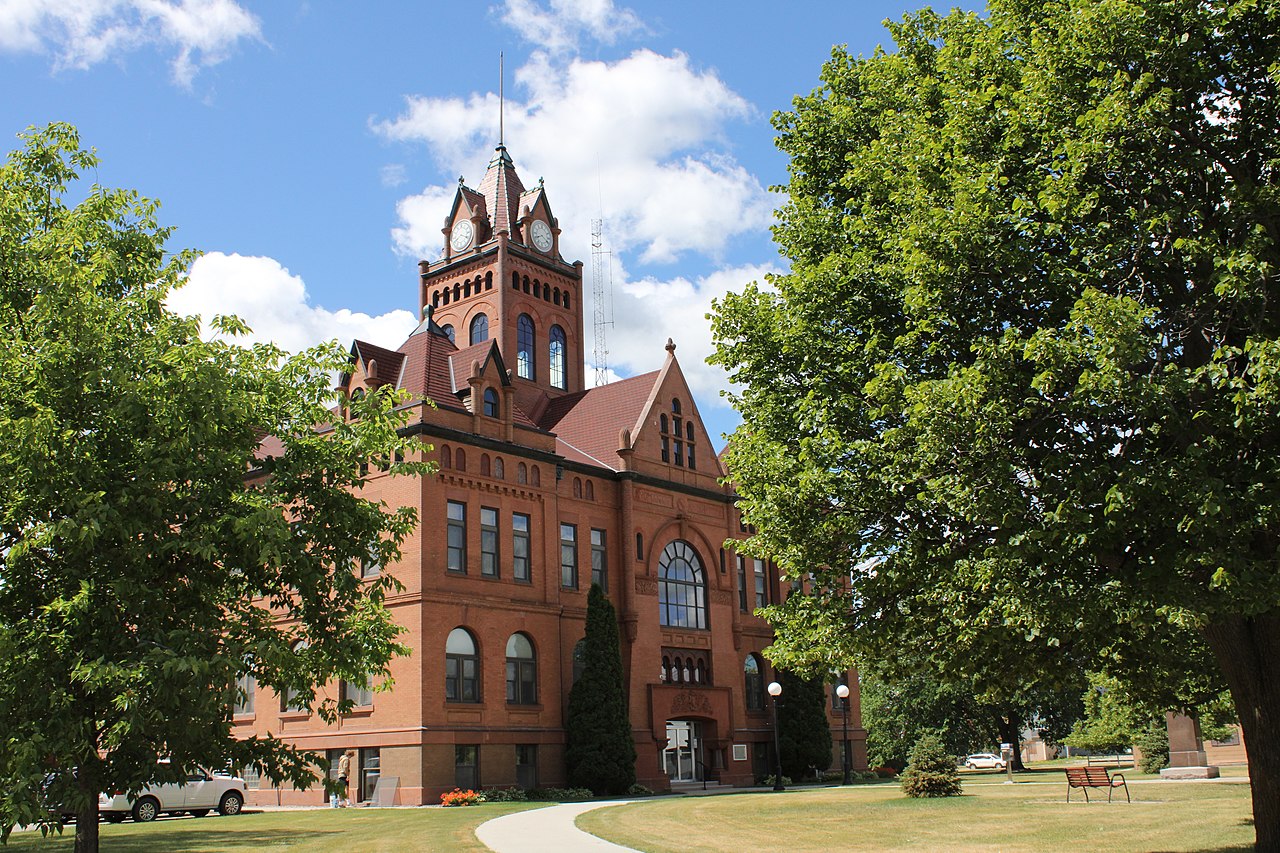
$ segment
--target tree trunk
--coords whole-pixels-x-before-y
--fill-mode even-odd
[[[1257,851],[1280,851],[1280,612],[1271,611],[1257,616],[1223,616],[1211,621],[1202,632],[1227,680],[1243,732],[1251,782],[1256,844]]]
[[[99,853],[99,806],[97,785],[92,774],[85,772],[78,776],[78,784],[82,797],[82,803],[76,814],[76,824],[74,853]]]
[[[1011,747],[1010,764],[1015,771],[1022,771],[1026,769],[1021,756],[1021,719],[1014,711],[1007,714],[1000,714],[998,718],[1002,743],[1009,743]]]

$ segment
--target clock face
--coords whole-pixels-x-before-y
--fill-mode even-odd
[[[550,251],[553,243],[553,235],[551,230],[547,223],[541,220],[536,220],[532,223],[531,232],[532,240],[535,247],[540,251],[544,253]]]
[[[450,240],[452,248],[456,251],[460,251],[464,249],[471,243],[473,236],[473,227],[471,222],[467,220],[459,220],[453,227]]]

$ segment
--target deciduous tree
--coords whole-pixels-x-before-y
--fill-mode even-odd
[[[199,319],[177,316],[165,308],[168,292],[181,283],[191,254],[166,249],[171,230],[157,223],[157,205],[134,192],[77,183],[98,161],[66,124],[25,133],[23,146],[0,169],[0,664],[0,825],[6,837],[16,824],[56,825],[55,803],[77,814],[76,851],[96,851],[100,790],[137,791],[151,781],[175,781],[195,766],[257,766],[272,780],[312,785],[316,756],[271,737],[237,740],[231,726],[237,679],[247,676],[330,719],[342,708],[323,685],[386,678],[399,633],[383,602],[395,583],[393,570],[365,580],[352,567],[363,560],[391,568],[416,520],[412,509],[391,510],[360,495],[367,465],[414,453],[389,396],[378,392],[351,404],[349,419],[331,413],[332,375],[346,366],[347,353],[335,344],[290,357],[271,345],[243,346],[202,338]],[[212,322],[226,336],[244,330],[233,317]],[[400,470],[419,473],[425,466],[409,461]]]
[[[727,459],[756,534],[750,546],[796,577],[812,571],[816,582],[772,614],[780,633],[773,659],[824,668],[846,661],[912,616],[911,630],[961,660],[1057,649],[1130,679],[1170,708],[1218,686],[1188,683],[1200,642],[1232,692],[1248,746],[1259,848],[1280,849],[1280,309],[1280,169],[1280,4],[1272,0],[991,0],[987,15],[921,12],[890,26],[898,50],[857,59],[839,48],[822,71],[822,86],[774,119],[791,173],[774,235],[792,271],[716,304],[717,358],[743,386],[735,401],[745,417]],[[965,620],[930,618],[960,608]]]

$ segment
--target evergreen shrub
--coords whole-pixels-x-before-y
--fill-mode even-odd
[[[955,759],[946,749],[939,738],[932,734],[922,736],[910,752],[906,769],[902,773],[902,789],[909,797],[941,797],[956,796],[961,793],[961,783]]]

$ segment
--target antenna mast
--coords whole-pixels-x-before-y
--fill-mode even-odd
[[[603,219],[592,219],[592,264],[594,307],[594,343],[595,387],[608,384],[608,364],[607,327],[612,325],[611,311],[606,311],[606,295],[611,299],[612,286],[611,273],[611,252],[603,250]]]
[[[499,147],[504,146],[504,79],[505,75],[504,70],[504,57],[503,52],[500,52],[500,84],[499,88],[500,104],[500,109],[499,116],[500,120],[499,135]]]

